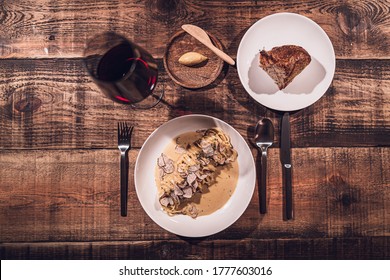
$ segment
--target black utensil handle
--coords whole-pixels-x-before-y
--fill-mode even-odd
[[[127,207],[128,187],[128,174],[126,157],[126,153],[122,153],[121,155],[120,170],[120,181],[121,185],[120,190],[120,200],[121,216],[127,216]]]
[[[261,214],[265,214],[267,212],[266,201],[266,187],[267,167],[267,153],[266,151],[262,151],[261,160],[261,165],[260,192],[260,212]]]
[[[292,175],[291,168],[292,170],[291,164],[284,164],[283,167],[284,174],[283,179],[285,194],[285,209],[286,219],[289,220],[293,218],[293,211],[292,192]]]

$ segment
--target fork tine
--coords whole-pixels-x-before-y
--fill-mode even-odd
[[[119,122],[118,125],[118,139],[121,140],[123,139],[124,131],[124,127],[123,129],[124,125],[123,127],[123,122]]]
[[[128,136],[128,126],[126,122],[124,122],[124,131],[125,137],[127,140]]]
[[[121,134],[122,140],[126,137],[125,134],[126,136],[125,122],[121,122]]]
[[[118,122],[117,126],[118,124],[118,129],[117,127],[118,133],[117,131],[118,135],[118,143],[120,139],[120,123]]]
[[[132,126],[127,125],[127,137],[130,141],[131,138]]]
[[[131,135],[134,128],[135,127],[127,124],[129,123],[125,122],[118,122],[118,143],[121,142],[130,142],[131,140]]]
[[[134,126],[129,126],[128,128],[128,132],[127,141],[128,141],[130,146],[131,146],[131,138],[133,127]]]

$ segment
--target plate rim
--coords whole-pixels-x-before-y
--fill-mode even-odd
[[[203,237],[212,235],[220,232],[226,229],[236,222],[244,213],[248,207],[252,199],[255,190],[256,182],[256,167],[253,155],[248,144],[240,133],[232,126],[226,122],[222,120],[215,117],[203,114],[190,114],[181,116],[171,119],[155,129],[148,137],[145,141],[140,150],[137,157],[134,170],[134,184],[138,200],[146,214],[159,226],[167,231],[180,236],[187,237]],[[159,130],[164,127],[170,125],[175,121],[175,122],[179,121],[184,118],[204,118],[212,120],[220,123],[229,127],[236,133],[244,145],[245,149],[250,153],[250,171],[254,180],[246,185],[250,186],[249,193],[251,194],[247,196],[246,202],[238,215],[227,223],[222,226],[216,228],[212,230],[204,230],[200,233],[196,234],[184,234],[177,230],[168,227],[159,222],[159,221],[144,204],[143,200],[140,198],[140,194],[139,185],[137,177],[137,172],[139,169],[139,159],[147,142],[150,141]],[[206,215],[201,217],[207,217]]]
[[[334,78],[336,66],[336,58],[333,44],[328,35],[319,24],[318,24],[313,20],[303,15],[297,13],[287,12],[280,12],[271,14],[259,19],[255,22],[247,29],[245,33],[241,39],[237,52],[237,71],[241,84],[244,88],[246,92],[255,102],[264,106],[270,109],[279,111],[290,112],[297,111],[308,107],[312,105],[322,98],[328,90],[331,85]],[[280,17],[283,16],[293,16],[304,20],[317,28],[322,34],[330,48],[332,57],[332,69],[330,69],[332,72],[331,78],[330,78],[325,91],[317,97],[314,101],[307,105],[302,105],[287,109],[275,106],[269,106],[269,104],[266,105],[257,100],[248,90],[246,84],[244,84],[242,74],[240,70],[240,53],[242,53],[242,50],[246,37],[249,36],[249,31],[253,29],[257,25],[263,21],[273,17]]]

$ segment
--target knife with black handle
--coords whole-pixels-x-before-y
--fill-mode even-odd
[[[289,112],[285,112],[282,118],[281,135],[281,152],[280,152],[283,174],[283,186],[285,201],[285,218],[288,220],[293,219],[292,191],[292,175],[291,170],[292,172],[291,154],[290,131],[290,127]]]

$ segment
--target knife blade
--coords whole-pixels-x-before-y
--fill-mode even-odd
[[[287,220],[293,219],[292,198],[292,176],[291,169],[292,171],[291,154],[290,131],[290,123],[289,112],[285,112],[282,118],[281,135],[281,149],[280,154],[282,166],[283,174],[283,185],[285,200],[285,216]]]

